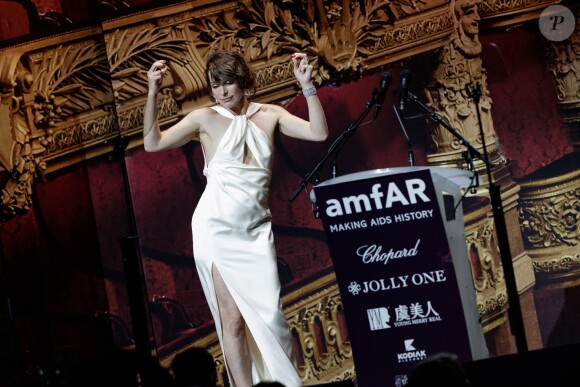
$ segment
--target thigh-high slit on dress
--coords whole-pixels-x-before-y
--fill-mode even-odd
[[[222,324],[213,281],[212,270],[217,270],[223,279],[245,322],[252,367],[252,382],[256,384],[261,381],[278,381],[289,387],[302,386],[300,378],[296,370],[289,327],[282,310],[280,299],[280,283],[278,277],[276,255],[271,227],[271,215],[267,203],[271,172],[273,148],[270,138],[249,118],[261,108],[261,104],[251,103],[245,115],[236,115],[221,106],[211,107],[221,115],[230,118],[232,122],[220,142],[214,156],[204,168],[208,183],[192,217],[193,248],[196,266],[207,301],[214,319],[219,340],[223,350]],[[249,151],[258,165],[243,163]]]

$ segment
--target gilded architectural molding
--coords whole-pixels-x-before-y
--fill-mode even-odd
[[[524,243],[526,248],[529,252],[538,281],[540,286],[564,287],[577,285],[580,281],[580,229],[578,225],[580,216],[580,169],[555,176],[521,183],[522,191],[519,212]]]
[[[0,142],[0,163],[4,171],[1,176],[2,185],[0,213],[0,219],[4,221],[15,215],[24,213],[29,210],[32,199],[32,183],[37,176],[42,174],[47,165],[42,161],[38,161],[38,155],[45,153],[46,149],[41,138],[42,134],[29,128],[34,128],[34,118],[31,106],[33,99],[31,93],[34,81],[31,71],[30,63],[22,59],[20,51],[14,51],[0,56],[0,121],[1,125]]]
[[[497,144],[491,114],[492,101],[487,88],[487,75],[480,58],[482,47],[479,41],[479,21],[478,6],[482,1],[469,0],[455,1],[454,13],[456,29],[450,42],[440,50],[432,76],[432,81],[426,85],[425,92],[429,106],[441,114],[446,120],[466,141],[483,153],[484,140],[489,155],[495,155],[496,159],[490,161],[497,162]],[[464,156],[465,146],[444,125],[438,124],[433,127],[427,161],[432,165],[451,164],[458,166],[465,166]],[[475,104],[472,92],[479,92],[479,104]],[[480,169],[484,169],[481,161],[474,160]],[[479,108],[481,120],[481,129],[476,109]],[[481,133],[485,134],[483,139]]]
[[[553,74],[557,92],[557,97],[560,111],[563,117],[564,122],[569,132],[573,147],[576,151],[580,151],[580,31],[577,27],[570,37],[562,42],[546,41],[546,52],[548,60],[548,67]],[[576,27],[580,22],[580,7],[576,9]]]
[[[475,288],[477,305],[484,332],[489,332],[507,320],[506,312],[508,305],[508,298],[495,230],[494,222],[490,215],[488,206],[489,202],[480,199],[479,203],[471,207],[469,211],[465,212],[465,231],[468,254]]]
[[[93,37],[82,41],[75,41],[25,53],[17,51],[7,51],[2,54],[2,68],[1,121],[8,123],[12,136],[2,133],[4,140],[1,151],[1,160],[4,171],[10,171],[2,190],[2,205],[0,211],[1,218],[5,220],[17,214],[28,211],[31,205],[32,189],[35,179],[42,179],[45,173],[58,168],[58,159],[65,159],[72,153],[77,153],[102,144],[95,144],[96,139],[117,133],[117,121],[113,108],[109,67],[106,60],[104,44]]]
[[[505,26],[509,26],[525,22],[533,19],[537,19],[542,11],[548,6],[560,3],[563,1],[545,0],[484,0],[480,5],[480,14],[483,18],[483,23],[486,28],[495,28]]]
[[[33,183],[46,174],[83,160],[110,152],[114,137],[132,138],[129,147],[140,144],[142,113],[147,88],[146,71],[154,59],[163,58],[169,61],[171,72],[164,85],[164,104],[160,122],[167,126],[195,107],[210,104],[205,92],[203,71],[205,58],[212,49],[229,48],[242,52],[256,70],[258,83],[257,101],[285,101],[299,93],[288,59],[293,52],[304,51],[314,60],[316,83],[346,82],[379,70],[390,63],[444,46],[450,41],[455,30],[454,0],[419,1],[321,0],[312,1],[264,0],[225,1],[207,0],[202,2],[177,4],[104,22],[101,29],[80,30],[27,43],[2,50],[0,73],[2,92],[0,111],[2,145],[0,149],[0,179],[2,183],[1,218],[5,220],[29,210]],[[527,15],[533,10],[554,2],[522,0],[506,2],[485,2],[482,6],[486,16],[494,18],[500,15]],[[456,116],[456,122],[466,126],[473,116]],[[448,138],[441,149],[456,150],[456,145]],[[487,98],[482,105],[487,117]],[[461,90],[450,89],[459,97]]]
[[[489,3],[478,0],[455,0],[454,5],[454,14],[456,18],[456,30],[450,42],[439,50],[437,64],[432,74],[432,81],[427,84],[425,90],[429,106],[441,115],[454,130],[482,154],[487,155],[489,160],[494,166],[488,175],[484,162],[471,155],[471,160],[465,157],[467,153],[465,146],[445,125],[433,122],[427,160],[429,164],[464,168],[471,165],[482,178],[476,195],[488,195],[489,178],[500,187],[504,221],[507,227],[512,226],[505,235],[497,235],[491,203],[475,210],[477,214],[486,211],[488,220],[474,223],[480,228],[472,228],[467,240],[474,280],[476,286],[478,307],[484,330],[488,332],[507,321],[508,300],[507,289],[503,273],[504,268],[498,248],[500,238],[506,239],[516,280],[517,291],[521,302],[526,302],[522,309],[535,307],[524,294],[530,291],[535,283],[530,256],[523,250],[522,238],[518,225],[517,206],[520,188],[511,178],[500,152],[491,114],[492,102],[487,85],[487,75],[481,59],[482,48],[479,38],[480,9]],[[528,340],[533,348],[540,344],[540,338],[537,321],[528,321],[526,329],[529,333]],[[465,213],[467,219],[470,215],[468,209]]]

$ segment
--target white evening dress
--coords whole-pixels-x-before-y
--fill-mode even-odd
[[[236,115],[221,106],[211,107],[220,114],[233,120],[219,144],[214,157],[204,168],[207,184],[192,217],[193,248],[196,266],[207,301],[214,319],[218,336],[223,350],[223,341],[220,314],[213,284],[212,267],[220,273],[245,320],[252,365],[252,382],[256,384],[261,381],[278,381],[289,387],[302,386],[300,378],[296,370],[290,331],[281,307],[276,255],[271,228],[271,215],[267,203],[271,173],[273,149],[272,140],[249,118],[262,107],[257,103],[250,103],[246,115]],[[253,154],[258,166],[244,164],[244,152]]]

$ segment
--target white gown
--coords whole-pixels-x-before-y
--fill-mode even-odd
[[[278,381],[289,387],[302,386],[300,378],[296,370],[290,331],[281,307],[276,255],[271,228],[271,215],[267,204],[271,172],[273,147],[265,132],[249,119],[261,108],[260,104],[250,103],[246,115],[237,116],[221,106],[211,107],[220,114],[233,120],[219,144],[214,157],[204,169],[207,180],[207,185],[192,217],[193,248],[198,274],[215,323],[218,336],[223,350],[223,343],[220,314],[215,293],[212,274],[212,265],[220,273],[245,320],[252,363],[252,382],[256,384],[261,381]],[[258,166],[244,164],[245,147],[256,159]]]

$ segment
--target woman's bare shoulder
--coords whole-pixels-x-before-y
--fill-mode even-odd
[[[190,123],[196,126],[204,126],[215,118],[219,114],[214,110],[209,107],[201,107],[193,110],[189,112],[186,116]]]
[[[187,116],[200,117],[200,118],[205,117],[212,117],[218,113],[214,110],[209,107],[205,106],[206,107],[202,107],[196,108],[191,111],[187,114]]]
[[[278,105],[270,104],[262,104],[260,108],[260,113],[263,117],[267,117],[268,120],[272,120],[277,122],[283,114],[287,113],[286,109]]]
[[[284,108],[278,105],[272,104],[261,104],[260,111],[267,113],[274,113],[279,114],[285,110]]]

